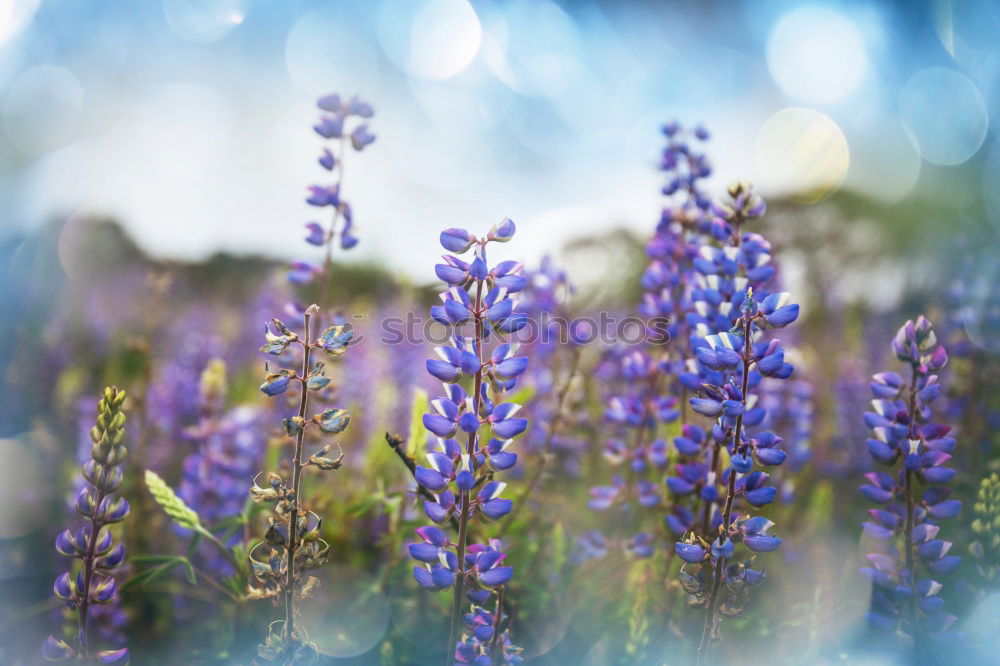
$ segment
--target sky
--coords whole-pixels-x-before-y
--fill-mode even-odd
[[[812,204],[840,189],[856,191],[885,206],[919,195],[924,178],[970,163],[983,172],[974,194],[1000,224],[1000,154],[993,136],[1000,122],[1000,4],[983,0],[907,2],[602,2],[411,0],[348,2],[241,0],[145,0],[127,3],[74,0],[0,0],[0,235],[29,232],[54,218],[76,220],[91,214],[116,216],[146,251],[156,256],[199,260],[221,250],[286,258],[319,258],[303,243],[305,223],[317,217],[304,201],[308,184],[325,182],[316,159],[322,144],[311,128],[318,115],[314,99],[326,93],[358,94],[376,106],[371,125],[377,142],[345,161],[344,196],[351,202],[361,241],[348,260],[375,260],[424,282],[431,278],[438,230],[454,225],[481,231],[507,215],[519,224],[518,255],[531,262],[574,238],[624,226],[645,234],[659,217],[659,125],[670,119],[710,127],[714,187],[749,178],[765,194]]]

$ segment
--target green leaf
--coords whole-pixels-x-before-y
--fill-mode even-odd
[[[135,556],[129,559],[135,564],[149,563],[157,565],[140,572],[123,583],[122,588],[127,589],[138,585],[144,588],[151,583],[161,578],[179,566],[184,567],[186,577],[189,583],[193,585],[197,583],[196,573],[190,561],[185,556],[158,555]]]
[[[419,388],[415,388],[411,408],[409,429],[408,433],[407,454],[412,458],[423,452],[426,444],[427,432],[423,425],[423,415],[428,411],[429,405],[427,392]]]
[[[183,558],[181,562],[185,568],[186,573],[188,581],[191,585],[197,585],[197,578],[193,566],[187,558]]]
[[[199,531],[203,531],[198,514],[193,510],[168,486],[164,480],[151,470],[145,470],[145,480],[147,487],[155,500],[174,521],[182,527]]]
[[[195,530],[186,550],[186,555],[189,557],[194,555],[203,538],[201,532]]]

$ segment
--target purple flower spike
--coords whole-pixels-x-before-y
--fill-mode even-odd
[[[335,141],[331,145],[322,147],[317,162],[324,172],[335,175],[338,181],[328,185],[311,185],[306,201],[309,205],[321,208],[333,208],[333,221],[325,228],[317,222],[307,223],[308,234],[305,239],[308,244],[326,248],[326,259],[321,271],[316,272],[328,278],[332,267],[332,247],[338,238],[341,249],[348,250],[356,246],[359,240],[354,231],[354,217],[350,203],[344,200],[341,190],[345,142],[348,138],[354,151],[360,151],[375,141],[375,136],[369,130],[368,123],[356,120],[370,118],[375,114],[372,106],[355,96],[346,101],[340,94],[329,94],[318,99],[317,106],[324,112],[312,129],[323,139]],[[301,285],[309,284],[316,275],[293,270],[288,277],[293,284]]]
[[[866,558],[875,566],[875,572],[867,568],[861,570],[874,581],[871,616],[888,632],[901,631],[911,635],[918,652],[931,635],[938,641],[948,633],[952,622],[938,593],[944,586],[935,579],[953,572],[961,565],[961,557],[950,554],[952,543],[937,537],[941,527],[937,522],[957,517],[961,510],[961,501],[947,498],[952,489],[942,486],[955,476],[955,471],[940,465],[949,461],[955,446],[954,439],[946,437],[951,428],[930,422],[931,404],[942,393],[938,374],[947,361],[947,354],[939,343],[928,320],[921,317],[904,323],[890,345],[897,358],[909,367],[907,373],[886,372],[875,374],[870,385],[875,411],[865,414],[865,423],[874,430],[874,437],[867,440],[868,451],[877,464],[893,468],[889,472],[873,472],[865,475],[870,483],[861,487],[866,498],[886,507],[869,513],[878,523],[863,522],[863,529],[879,550]],[[917,479],[928,485],[921,496],[917,497]]]
[[[690,350],[688,359],[664,360],[659,348],[652,346],[643,362],[630,362],[622,374],[641,388],[667,373],[660,396],[639,390],[629,401],[619,398],[619,405],[636,404],[635,408],[608,411],[637,417],[619,419],[639,431],[640,440],[652,420],[643,402],[656,404],[664,421],[693,413],[713,420],[709,430],[686,424],[672,443],[679,459],[664,479],[673,505],[665,520],[668,529],[683,539],[674,544],[678,558],[697,567],[681,567],[681,583],[705,613],[705,637],[698,649],[701,655],[708,649],[708,640],[719,633],[719,615],[743,608],[749,602],[744,589],[764,581],[763,573],[752,569],[745,553],[775,551],[782,540],[765,532],[771,521],[753,514],[756,509],[791,496],[791,486],[776,472],[777,485],[768,485],[769,475],[759,469],[801,464],[799,442],[808,442],[809,436],[787,440],[760,428],[785,423],[794,412],[785,396],[793,390],[780,387],[795,371],[775,331],[793,324],[800,309],[775,283],[780,272],[774,269],[769,241],[746,227],[765,213],[766,205],[748,184],[730,185],[726,201],[712,201],[700,188],[700,181],[712,172],[711,162],[699,151],[709,135],[705,128],[686,129],[676,122],[663,127],[667,145],[659,161],[666,178],[662,192],[669,197],[653,239],[646,245],[650,263],[641,280],[646,293],[639,312],[650,321],[654,340],[683,340]],[[631,453],[632,469],[641,471],[646,463],[661,464],[651,449]]]
[[[490,478],[495,473],[515,466],[517,455],[509,450],[515,437],[527,430],[527,419],[514,416],[520,405],[500,401],[527,369],[528,358],[515,356],[518,345],[501,340],[493,333],[518,330],[526,322],[510,295],[526,287],[519,262],[502,262],[491,268],[487,258],[487,245],[492,242],[506,242],[514,233],[513,223],[504,220],[481,239],[462,228],[445,229],[439,236],[444,249],[459,256],[476,247],[470,262],[449,254],[433,270],[444,285],[439,304],[431,308],[432,319],[450,330],[449,343],[434,349],[438,358],[426,361],[427,373],[445,383],[445,395],[430,401],[435,411],[422,416],[424,428],[439,438],[437,450],[428,454],[429,466],[412,467],[415,480],[434,497],[424,501],[424,512],[436,525],[458,527],[452,543],[441,528],[420,528],[424,543],[409,544],[410,556],[424,564],[413,569],[417,583],[430,591],[454,587],[454,609],[460,609],[464,595],[479,607],[469,614],[453,613],[451,632],[458,663],[494,664],[487,650],[498,649],[515,658],[518,650],[510,645],[506,630],[494,632],[504,618],[485,618],[491,597],[502,592],[513,573],[513,567],[501,564],[505,557],[497,540],[491,539],[485,544],[468,543],[469,521],[476,519],[485,524],[506,518],[514,509],[513,501],[500,496],[505,484]],[[458,640],[459,625],[464,618],[467,630],[465,641]],[[487,422],[493,435],[486,443],[480,439]],[[459,383],[469,377],[471,388]]]
[[[42,655],[47,661],[87,657],[89,644],[88,619],[95,605],[110,604],[115,598],[116,587],[115,570],[124,562],[125,550],[121,544],[115,545],[108,525],[125,520],[130,507],[125,500],[112,494],[122,482],[120,466],[127,454],[124,442],[126,417],[123,408],[126,394],[115,387],[107,387],[97,405],[97,420],[88,433],[90,459],[83,464],[83,477],[86,483],[77,493],[74,502],[77,512],[86,519],[85,525],[75,530],[63,530],[55,540],[55,548],[61,555],[80,560],[75,575],[64,571],[53,583],[53,594],[79,615],[79,625],[83,628],[77,633],[76,647],[50,636],[42,645]],[[126,663],[127,655],[124,661],[107,663]]]

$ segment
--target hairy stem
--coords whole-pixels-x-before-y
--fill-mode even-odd
[[[923,663],[925,649],[923,634],[919,627],[916,603],[917,595],[914,585],[915,578],[912,534],[914,527],[914,512],[913,485],[912,472],[906,470],[904,478],[904,491],[906,510],[905,530],[903,547],[904,557],[904,566],[908,572],[910,593],[907,603],[907,607],[914,641],[915,659],[918,664]],[[909,405],[908,409],[909,423],[908,439],[912,437],[916,416],[916,405],[918,374],[917,367],[913,365],[911,383],[909,389]]]
[[[502,666],[503,660],[502,652],[497,649],[500,640],[505,588],[502,585],[498,590],[498,595],[495,608],[493,629],[493,633],[490,643],[490,654],[492,663],[496,666]]]
[[[446,657],[446,666],[450,666],[454,663],[455,647],[458,636],[465,582],[465,557],[471,499],[470,491],[464,489],[460,495],[460,508],[459,531],[457,546],[457,568],[454,595],[451,616],[448,650]],[[479,370],[475,373],[473,396],[473,411],[478,418],[480,412],[482,375],[482,345],[484,338],[484,319],[482,301],[483,281],[478,279],[474,306],[475,328],[475,347],[479,362]],[[476,450],[478,431],[469,433],[467,445],[467,453],[471,460]]]
[[[725,568],[725,559],[720,557],[716,562],[712,588],[700,642],[697,653],[697,662],[699,666],[705,663],[708,648],[717,620],[718,599]],[[745,316],[743,327],[743,348],[741,354],[743,360],[742,391],[741,400],[746,406],[749,376],[753,355],[751,332],[752,319]],[[734,470],[730,470],[726,500],[720,530],[722,538],[728,538],[735,492],[736,474]],[[737,418],[733,439],[733,454],[737,453],[741,448],[741,438],[743,422],[742,412]]]
[[[224,543],[210,531],[202,526],[196,527],[196,532],[214,546],[225,558],[233,568],[235,572],[239,572],[241,566],[228,546]]]
[[[86,660],[89,656],[89,642],[88,638],[89,620],[90,592],[95,571],[94,570],[96,547],[101,525],[97,517],[97,508],[101,506],[106,494],[103,488],[95,486],[96,493],[94,505],[94,511],[91,517],[91,526],[86,556],[83,560],[83,588],[79,591],[81,598],[78,616],[79,621],[78,636],[78,651],[82,659]]]
[[[302,465],[301,461],[305,432],[304,421],[308,403],[308,390],[305,382],[309,372],[312,343],[310,331],[311,312],[307,310],[304,316],[304,330],[303,357],[300,384],[301,392],[298,413],[299,418],[303,420],[303,426],[297,431],[292,466],[292,496],[286,552],[287,561],[285,585],[283,590],[285,615],[285,645],[286,655],[290,655],[293,647],[295,569],[295,555],[297,548],[297,528],[299,513],[299,499]]]
[[[338,204],[335,209],[330,228],[325,239],[325,257],[318,303],[321,308],[329,307],[327,301],[329,294],[330,278],[332,266],[332,257],[334,236],[337,224],[341,215],[342,206]],[[339,153],[336,157],[337,161],[336,166],[338,176],[337,185],[339,194],[343,186],[344,176],[345,136],[341,136]]]

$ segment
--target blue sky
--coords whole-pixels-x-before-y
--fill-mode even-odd
[[[126,4],[63,0],[0,0],[0,223],[5,231],[32,229],[53,216],[108,214],[118,217],[149,252],[194,259],[222,249],[284,257],[309,256],[302,227],[313,215],[304,202],[305,187],[324,175],[314,162],[321,143],[312,132],[315,96],[328,92],[358,93],[376,106],[374,146],[347,159],[345,193],[354,206],[361,242],[352,257],[382,260],[421,280],[429,279],[437,229],[447,226],[487,227],[505,215],[519,223],[522,254],[531,261],[573,237],[616,226],[648,230],[659,214],[658,125],[665,120],[703,121],[714,131],[711,146],[718,187],[735,178],[752,178],[766,195],[784,194],[810,203],[840,188],[861,191],[888,205],[911,196],[931,173],[984,161],[988,209],[991,179],[1000,169],[991,134],[1000,116],[1000,52],[992,36],[1000,32],[998,3],[986,2],[670,2],[467,2],[463,0],[357,2],[148,0]],[[971,207],[979,196],[979,182],[957,205]]]

